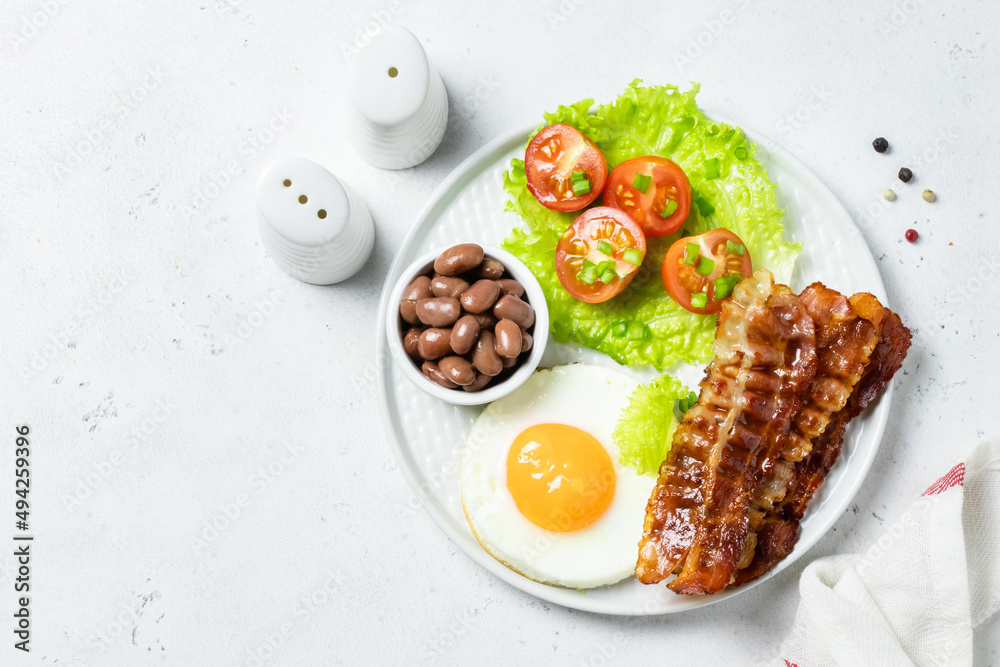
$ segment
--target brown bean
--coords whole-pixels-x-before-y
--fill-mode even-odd
[[[508,294],[500,298],[493,307],[493,314],[498,320],[505,319],[513,320],[520,328],[527,329],[531,327],[535,320],[535,314],[533,309],[528,303],[512,295]]]
[[[510,358],[515,358],[520,354],[522,345],[521,336],[521,330],[516,323],[508,319],[501,319],[497,324],[495,328],[496,350],[501,357]]]
[[[493,330],[497,321],[493,315],[489,313],[482,313],[474,315],[482,330]]]
[[[479,336],[481,328],[479,323],[474,315],[464,315],[456,322],[451,334],[450,341],[451,347],[454,352],[459,355],[463,355],[469,352],[473,347]]]
[[[422,364],[421,369],[424,375],[439,385],[447,389],[453,389],[459,386],[446,377],[437,364],[431,361],[426,361]]]
[[[462,279],[457,277],[442,276],[436,274],[431,281],[431,289],[434,296],[439,297],[448,297],[457,298],[469,287],[469,283]]]
[[[418,355],[425,360],[435,360],[452,353],[450,342],[451,329],[433,328],[429,328],[420,334],[417,344]]]
[[[476,244],[459,244],[444,251],[434,262],[434,271],[444,276],[453,276],[475,268],[482,262],[484,256],[482,247]]]
[[[497,282],[500,287],[503,294],[511,294],[520,298],[525,294],[525,288],[517,281],[512,279],[506,278],[497,280]]]
[[[407,354],[411,356],[418,356],[417,346],[421,331],[418,327],[412,327],[406,333],[403,340],[404,349]]]
[[[440,369],[449,380],[459,385],[470,385],[476,378],[476,372],[471,363],[466,359],[460,356],[449,356],[440,360],[438,363]]]
[[[488,279],[481,279],[477,281],[462,294],[460,298],[461,305],[467,312],[476,314],[488,311],[494,305],[500,293],[500,288],[496,281]]]
[[[505,271],[504,265],[497,259],[487,257],[473,273],[473,275],[479,278],[491,279],[495,280],[501,278]]]
[[[532,348],[533,344],[533,339],[531,335],[525,331],[521,330],[521,353],[527,352]]]
[[[450,297],[432,297],[418,300],[416,306],[416,314],[420,321],[430,326],[437,327],[449,326],[455,323],[461,315],[461,307],[458,300]]]
[[[416,324],[420,321],[416,316],[415,307],[418,300],[432,296],[430,285],[430,278],[426,276],[418,276],[410,283],[404,291],[401,299],[400,308],[400,314],[407,323]]]
[[[506,357],[501,357],[503,366],[504,369],[508,369],[518,364],[518,360],[517,357],[508,358]]]
[[[483,331],[478,340],[472,354],[472,360],[475,367],[479,372],[491,376],[499,374],[503,367],[502,362],[495,349],[495,339],[493,333],[489,331]]]
[[[492,380],[492,376],[479,373],[478,372],[475,381],[468,385],[463,386],[462,389],[468,392],[474,392],[479,391],[485,387]]]

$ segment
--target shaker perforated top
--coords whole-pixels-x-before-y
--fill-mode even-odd
[[[427,95],[429,85],[430,69],[426,54],[417,37],[404,28],[397,26],[386,26],[361,52],[355,61],[352,70],[350,88],[351,96],[359,112],[370,122],[381,125],[392,126],[406,121],[420,109]]]
[[[260,214],[274,231],[291,243],[310,248],[316,247],[335,240],[344,229],[351,212],[347,193],[338,179],[321,165],[302,157],[290,157],[273,161],[262,173],[258,180],[256,198]]]

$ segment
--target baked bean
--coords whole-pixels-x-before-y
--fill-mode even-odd
[[[500,261],[493,258],[485,258],[478,268],[472,274],[479,278],[491,279],[495,280],[501,278],[505,271],[505,267]]]
[[[492,376],[479,373],[478,372],[475,381],[468,385],[463,386],[462,389],[468,392],[474,392],[483,389],[492,380]]]
[[[462,294],[460,298],[461,305],[467,312],[476,314],[488,311],[494,305],[500,293],[500,288],[496,281],[488,279],[481,279],[477,281]]]
[[[470,385],[476,378],[476,372],[471,363],[461,356],[450,356],[442,358],[438,363],[439,368],[449,380],[459,385]]]
[[[497,280],[497,282],[500,287],[503,294],[511,294],[520,298],[525,294],[525,288],[518,281],[507,278]]]
[[[517,357],[509,358],[501,357],[503,368],[507,369],[517,365],[518,361]]]
[[[434,261],[434,270],[439,274],[445,276],[453,276],[474,269],[482,263],[484,256],[482,247],[476,244],[460,244],[447,249]]]
[[[425,360],[435,360],[452,353],[450,342],[451,329],[433,328],[429,328],[420,334],[417,344],[418,355]]]
[[[451,347],[454,352],[459,355],[463,355],[469,352],[473,347],[479,336],[481,328],[479,323],[474,315],[464,315],[456,322],[451,334],[450,341]]]
[[[507,294],[500,298],[493,307],[493,314],[498,320],[505,319],[513,320],[521,329],[527,329],[531,327],[535,320],[535,314],[533,309],[529,304],[517,297]]]
[[[439,297],[448,297],[457,298],[469,287],[469,283],[458,277],[454,277],[435,275],[431,281],[431,289],[434,296]]]
[[[437,364],[431,361],[425,361],[421,367],[423,374],[434,382],[447,389],[453,389],[459,386],[446,377]]]
[[[515,359],[520,354],[522,345],[521,336],[521,330],[516,323],[508,319],[502,319],[497,324],[495,328],[496,350],[499,356],[511,359]]]
[[[502,362],[495,348],[495,339],[493,333],[489,331],[483,331],[480,335],[472,354],[472,360],[475,367],[479,372],[489,376],[494,376],[500,373],[503,367]]]
[[[412,327],[407,332],[404,337],[403,343],[405,352],[411,356],[418,356],[417,345],[421,331],[418,327]]]
[[[414,324],[420,323],[416,313],[416,302],[421,299],[427,298],[432,296],[430,279],[426,276],[418,276],[404,290],[400,305],[400,314],[407,323]]]
[[[497,322],[496,318],[490,313],[482,313],[474,315],[482,330],[493,330]]]
[[[461,307],[457,299],[448,297],[433,297],[418,300],[416,306],[416,314],[420,321],[430,326],[437,327],[449,326],[455,323],[461,314]]]
[[[533,343],[533,339],[531,335],[525,331],[521,330],[521,353],[529,351],[532,347]]]

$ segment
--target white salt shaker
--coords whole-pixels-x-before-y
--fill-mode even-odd
[[[352,103],[349,118],[352,143],[365,160],[378,167],[390,169],[404,169],[421,163],[431,155],[441,142],[447,125],[448,111],[447,93],[439,75],[428,59],[420,42],[411,32],[399,26],[386,26],[364,49],[356,59],[352,68],[350,88]]]
[[[264,246],[274,261],[291,276],[308,283],[326,285],[342,281],[354,274],[366,263],[374,244],[374,224],[367,206],[331,173],[319,164],[301,157],[276,159],[266,167],[258,179],[256,195],[259,232]]]

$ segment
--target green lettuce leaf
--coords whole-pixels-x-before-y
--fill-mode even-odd
[[[664,375],[649,383],[638,386],[630,396],[628,404],[623,410],[612,436],[619,449],[621,464],[633,468],[640,474],[656,475],[671,446],[671,441],[678,422],[673,411],[677,400],[687,395],[690,391],[677,379],[669,375]]]
[[[686,170],[694,195],[715,210],[704,217],[695,204],[681,230],[663,238],[648,239],[646,258],[635,280],[622,294],[603,304],[588,304],[575,300],[561,285],[555,273],[554,254],[559,238],[580,212],[560,213],[544,208],[527,190],[523,159],[514,159],[502,182],[510,198],[505,208],[518,214],[525,226],[513,229],[502,246],[524,262],[539,280],[548,301],[551,329],[557,342],[575,342],[597,350],[626,365],[651,365],[663,371],[678,362],[697,363],[709,359],[716,317],[693,314],[678,306],[663,289],[660,267],[667,249],[676,239],[720,227],[732,230],[748,245],[754,268],[769,268],[779,281],[788,281],[801,246],[783,241],[782,211],[777,205],[773,187],[755,153],[756,149],[739,128],[709,120],[694,102],[699,84],[682,93],[676,86],[641,86],[637,79],[612,103],[598,106],[591,115],[592,99],[586,99],[544,115],[545,124],[566,123],[579,129],[603,151],[610,168],[630,158],[653,154],[669,158]],[[704,162],[717,157],[720,176],[706,179]],[[737,149],[746,150],[744,160],[736,157]]]

